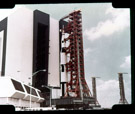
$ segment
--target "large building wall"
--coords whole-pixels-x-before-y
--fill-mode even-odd
[[[0,69],[0,76],[8,76],[12,77],[17,80],[18,80],[27,84],[30,83],[36,88],[41,89],[39,90],[45,89],[41,92],[45,93],[46,92],[45,86],[43,89],[42,85],[55,87],[53,88],[56,88],[52,90],[52,98],[59,98],[61,95],[60,82],[61,80],[60,75],[60,55],[61,41],[59,38],[59,21],[54,19],[50,17],[50,15],[45,13],[38,10],[33,11],[25,8],[21,8],[0,22],[0,51],[1,51],[0,55],[0,60],[1,64]],[[32,78],[32,74],[39,70],[43,70],[44,68],[47,72],[40,72],[35,75]]]
[[[14,78],[19,80],[28,84],[28,83],[32,81],[29,79],[28,78],[32,76],[32,65],[33,47],[33,11],[30,10],[25,8],[22,8],[12,14],[8,17],[7,32],[7,36],[6,53],[5,71],[5,76],[9,76],[14,77]]]
[[[48,85],[55,87],[60,87],[60,69],[59,54],[59,22],[56,20],[50,17],[50,35],[49,50],[49,68],[48,81]]]
[[[20,80],[26,83],[31,82],[31,80],[27,79],[33,75],[31,74],[39,70],[46,69],[46,72],[41,72],[34,76],[33,81],[33,86],[38,87],[42,85],[58,87],[60,87],[60,61],[59,38],[59,21],[56,20],[50,17],[50,15],[45,13],[38,10],[33,11],[25,8],[21,8],[0,22],[1,26],[0,28],[1,46],[1,54],[0,59],[2,63],[1,65],[1,69],[0,71],[3,76],[10,76]]]

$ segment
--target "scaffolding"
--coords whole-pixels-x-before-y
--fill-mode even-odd
[[[92,84],[93,96],[95,100],[95,104],[94,102],[95,106],[100,107],[101,107],[97,99],[97,95],[96,86],[96,78],[101,78],[99,77],[92,77]]]
[[[123,78],[123,74],[128,74],[126,73],[118,73],[119,81],[120,95],[120,99],[119,103],[122,104],[128,104],[128,103],[125,97],[124,85]]]
[[[64,32],[64,33],[68,33],[69,35],[68,37],[64,39],[64,42],[69,42],[69,43],[68,47],[65,47],[65,52],[68,57],[69,55],[69,61],[67,61],[66,66],[66,71],[69,75],[70,73],[70,79],[66,84],[66,92],[65,97],[69,97],[72,93],[72,97],[81,98],[83,99],[85,97],[92,97],[91,93],[85,79],[84,67],[84,63],[83,46],[82,28],[82,20],[81,11],[79,10],[77,10],[62,18],[61,20],[67,19],[68,20],[68,24],[62,28]]]

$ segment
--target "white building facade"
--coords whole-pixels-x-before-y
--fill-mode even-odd
[[[44,100],[43,96],[40,95],[43,89],[43,86],[50,86],[54,88],[52,92],[52,98],[58,98],[61,96],[60,83],[60,56],[59,25],[59,21],[56,20],[50,17],[50,15],[45,13],[38,10],[33,11],[29,9],[25,8],[21,8],[6,18],[0,21],[0,92],[0,104],[12,104],[17,107],[30,107],[30,95],[31,97],[31,107],[39,107],[41,102],[45,101]],[[33,76],[33,73],[43,69],[47,72],[40,72]],[[30,88],[33,88],[33,94],[30,94]],[[18,85],[21,87],[17,90]],[[33,86],[29,86],[30,83]]]
[[[41,93],[41,91],[35,88],[25,84],[26,83],[23,83],[11,77],[5,76],[7,77],[0,77],[0,92],[1,90],[0,97],[0,104],[7,105],[9,104],[19,108],[34,107],[40,107],[40,103],[44,101],[44,99]]]

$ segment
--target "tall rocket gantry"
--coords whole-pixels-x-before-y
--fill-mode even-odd
[[[77,11],[75,11],[64,17],[60,20],[68,20],[67,26],[63,26],[62,31],[62,51],[61,55],[62,71],[64,70],[64,72],[62,72],[62,81],[65,81],[66,83],[66,90],[65,97],[69,96],[76,97],[91,97],[91,94],[87,84],[85,80],[84,65],[83,45],[82,28],[82,20],[81,11],[79,10]]]
[[[84,64],[84,59],[83,44],[82,25],[82,19],[81,10],[76,10],[78,11],[73,11],[73,12],[63,17],[60,21],[60,29],[61,53],[61,76],[62,94],[62,98],[65,99],[64,101],[68,100],[70,102],[65,105],[71,106],[71,104],[77,104],[75,103],[76,101],[78,105],[85,106],[85,105],[89,106],[89,105],[94,103],[94,99],[92,95],[85,79]],[[62,103],[61,104],[62,106]]]
[[[92,85],[93,95],[92,95],[85,79],[84,65],[83,44],[82,25],[82,19],[81,10],[77,10],[63,17],[60,21],[61,25],[60,30],[61,38],[61,75],[62,93],[62,97],[65,98],[69,98],[69,97],[73,99],[79,98],[84,104],[84,98],[88,98],[91,100],[88,100],[90,105],[94,107],[101,107],[97,99],[96,84],[96,78],[98,77],[92,77]],[[125,104],[127,103],[127,100],[125,98],[124,87],[123,78],[121,73],[119,73],[120,95],[120,103]]]

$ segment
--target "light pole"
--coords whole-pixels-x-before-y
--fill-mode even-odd
[[[38,73],[42,71],[45,72],[47,70],[45,69],[41,70],[39,70],[33,73],[32,76],[32,77]],[[32,88],[30,86],[30,109],[31,107],[31,98]],[[32,86],[30,83],[28,84],[31,86]],[[30,79],[31,79],[31,77],[27,78]]]
[[[51,108],[51,104],[52,92],[53,87],[43,85],[40,87],[45,87],[49,89],[50,89],[50,106]]]

